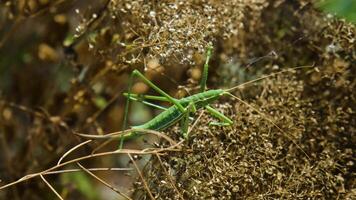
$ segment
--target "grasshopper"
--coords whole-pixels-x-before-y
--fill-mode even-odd
[[[165,108],[155,105],[146,101],[142,101],[144,104],[158,108],[165,110],[149,121],[141,125],[131,126],[132,130],[139,129],[155,130],[158,131],[163,130],[173,125],[177,122],[182,120],[181,130],[184,138],[188,138],[188,130],[190,115],[200,109],[205,108],[208,112],[221,121],[221,122],[210,123],[213,125],[228,126],[233,124],[233,121],[209,105],[223,95],[230,94],[227,90],[220,89],[206,90],[206,83],[208,75],[209,60],[210,60],[212,52],[212,47],[208,46],[206,60],[204,65],[202,77],[200,83],[200,93],[195,94],[184,98],[178,99],[172,97],[162,90],[149,80],[140,72],[137,70],[133,71],[130,77],[129,88],[129,92],[123,94],[127,99],[125,107],[125,111],[123,128],[126,129],[128,108],[130,100],[138,100],[143,97],[145,99],[151,100],[166,101],[173,104],[170,108]],[[132,82],[135,76],[139,78],[146,84],[152,88],[162,96],[143,95],[133,94],[131,92]],[[136,136],[137,132],[134,131],[123,135],[121,139],[131,138]]]
[[[125,113],[123,123],[123,129],[127,129],[127,117],[130,100],[140,101],[144,104],[165,110],[149,121],[141,125],[134,126],[130,127],[132,131],[127,133],[121,134],[121,138],[120,147],[122,147],[122,142],[127,139],[135,137],[139,135],[139,131],[134,131],[135,129],[142,130],[148,130],[161,131],[173,125],[179,121],[181,121],[181,131],[184,138],[188,138],[188,130],[190,115],[201,109],[206,109],[211,115],[220,120],[220,122],[211,122],[210,125],[229,126],[233,124],[233,121],[217,110],[210,106],[212,102],[218,99],[222,96],[227,95],[243,102],[242,100],[230,93],[232,91],[244,85],[281,73],[304,67],[299,67],[280,71],[245,83],[228,89],[218,89],[206,90],[206,83],[208,75],[209,61],[212,54],[212,46],[208,46],[207,51],[206,60],[203,69],[202,77],[200,83],[200,93],[195,94],[184,98],[178,99],[172,97],[146,78],[142,73],[137,70],[133,71],[130,77],[128,91],[129,92],[123,94],[127,98],[125,108]],[[162,96],[160,96],[131,94],[131,90],[133,79],[136,77],[142,79],[144,83],[152,88]],[[139,100],[143,98],[148,100],[165,101],[174,104],[167,109],[144,100]]]

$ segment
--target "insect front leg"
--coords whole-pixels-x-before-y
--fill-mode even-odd
[[[185,109],[178,100],[172,97],[168,94],[162,90],[149,80],[141,73],[137,70],[135,70],[132,72],[132,76],[137,76],[143,80],[143,81],[157,92],[164,97],[168,99],[169,102],[173,104],[183,113],[185,112]],[[128,95],[130,96],[130,92]]]
[[[130,98],[138,98],[148,100],[153,100],[160,101],[169,102],[169,100],[165,97],[161,96],[149,95],[137,94],[131,93],[130,96]],[[123,93],[123,96],[128,97],[128,93]]]
[[[209,61],[211,57],[213,47],[210,44],[207,49],[207,52],[206,61],[204,65],[202,76],[200,84],[200,92],[204,92],[206,89],[206,84],[208,76]]]
[[[146,101],[146,99],[151,99],[146,97],[154,97],[154,100],[165,101],[167,101],[168,100],[164,97],[158,96],[144,95],[134,94],[130,94],[130,97],[127,96],[129,96],[128,93],[123,93],[124,96],[128,98],[132,101],[137,101],[142,103],[148,106],[162,110],[167,110],[167,108],[156,104],[154,104],[148,101]]]
[[[188,130],[190,118],[190,113],[195,113],[196,111],[197,110],[195,105],[194,102],[190,102],[187,107],[185,113],[184,113],[181,125],[181,130],[184,138],[187,139],[188,137]]]
[[[180,112],[184,113],[187,111],[186,110],[181,104],[178,100],[172,97],[162,90],[149,80],[141,73],[137,70],[135,69],[132,73],[129,80],[128,91],[124,96],[126,96],[127,97],[124,114],[123,126],[123,130],[127,130],[127,122],[128,114],[130,99],[135,99],[136,94],[131,94],[131,90],[133,81],[136,76],[142,79],[144,83],[151,87],[152,88],[162,96],[161,100],[165,100],[165,99],[169,102],[173,104],[178,108]],[[119,149],[121,149],[123,145],[123,138],[121,138],[120,141]],[[152,106],[154,104],[147,103]]]

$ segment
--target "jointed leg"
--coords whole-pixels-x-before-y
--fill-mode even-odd
[[[127,117],[129,105],[129,101],[133,99],[134,98],[141,96],[141,95],[133,94],[131,94],[132,83],[134,76],[137,76],[141,78],[144,82],[155,90],[163,96],[142,95],[144,97],[148,99],[163,101],[167,101],[172,103],[172,104],[176,105],[181,112],[184,113],[185,111],[184,107],[180,104],[178,100],[170,96],[155,85],[150,81],[142,74],[137,70],[134,70],[131,75],[130,77],[129,84],[128,93],[124,93],[124,96],[127,97],[125,108],[123,129],[125,130],[127,127]]]
[[[142,98],[130,96],[130,100],[135,101],[141,102],[142,103],[148,106],[150,106],[154,108],[156,108],[162,110],[166,110],[168,109],[162,106],[157,105],[147,101],[143,100]]]
[[[137,70],[135,70],[132,72],[132,76],[137,76],[141,78],[144,82],[164,97],[168,99],[168,101],[175,105],[183,114],[185,112],[185,108],[180,104],[178,100],[172,97],[165,92],[159,88],[149,80],[142,74]],[[130,94],[127,95],[130,96]]]
[[[212,51],[212,46],[208,46],[207,52],[207,56],[206,61],[204,65],[202,76],[200,84],[200,92],[204,92],[206,89],[206,85],[208,74],[208,67],[209,61],[211,57]]]
[[[144,82],[145,83],[155,90],[170,102],[176,106],[182,113],[185,113],[186,109],[179,103],[177,99],[175,99],[166,93],[155,85],[150,81],[142,74],[137,70],[134,70],[131,75],[129,81],[127,97],[124,113],[123,127],[123,131],[127,129],[127,120],[129,107],[129,103],[131,98],[131,93],[132,83],[135,76],[137,76],[141,78]],[[120,141],[119,149],[121,149],[123,145],[123,138],[121,138]]]
[[[213,108],[209,106],[204,107],[206,108],[209,113],[220,120],[222,121],[220,122],[212,122],[208,124],[210,125],[225,126],[229,126],[233,124],[233,121],[220,112]]]
[[[182,120],[181,129],[182,133],[184,138],[188,138],[188,132],[190,116],[190,112],[191,113],[197,112],[195,111],[197,110],[193,102],[192,103],[191,101],[187,107]]]
[[[150,95],[136,94],[132,94],[131,92],[130,97],[131,97],[143,99],[153,100],[160,101],[169,102],[169,99],[165,98],[167,97],[160,96]],[[123,96],[128,97],[128,93],[123,93]]]

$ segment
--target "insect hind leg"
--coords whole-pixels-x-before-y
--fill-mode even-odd
[[[211,122],[210,121],[209,126],[211,125],[216,126],[231,126],[233,123],[233,121],[217,110],[211,107],[211,106],[207,106],[205,107],[208,112],[213,116],[219,119],[221,121],[219,122]]]

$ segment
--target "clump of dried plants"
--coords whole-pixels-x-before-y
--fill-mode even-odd
[[[307,65],[314,66],[314,70],[301,70],[297,73],[279,76],[247,88],[238,93],[243,100],[251,105],[230,100],[216,105],[230,117],[234,119],[235,125],[231,128],[215,128],[207,125],[214,119],[205,113],[192,133],[184,152],[170,153],[159,158],[154,157],[145,170],[149,188],[155,197],[163,199],[176,199],[181,197],[191,199],[254,199],[277,198],[295,199],[320,198],[331,199],[335,198],[352,199],[356,197],[355,188],[355,174],[353,170],[355,163],[355,128],[355,74],[355,25],[331,18],[315,10],[308,2],[300,1],[294,4],[284,1],[278,1],[269,5],[262,13],[262,20],[253,22],[236,37],[232,37],[228,43],[224,43],[224,49],[219,55],[222,66],[216,73],[223,75],[220,79],[224,79],[228,75],[232,81],[236,76],[241,79],[250,78],[263,71],[270,72],[283,66],[294,66]],[[142,184],[138,181],[136,194],[138,199],[147,199],[147,190],[142,189]],[[254,67],[247,71],[239,66],[252,63],[249,58],[264,57],[257,62],[252,61]],[[238,59],[228,60],[236,52],[240,53]],[[232,70],[231,66],[240,67],[243,71]],[[219,83],[217,75],[215,81]],[[173,128],[172,133],[177,134]]]
[[[263,0],[250,3],[238,0],[232,1],[213,1],[209,0],[189,1],[164,1],[156,2],[152,1],[148,2],[138,0],[136,1],[122,1],[118,0],[112,2],[109,7],[111,17],[118,22],[117,27],[120,27],[115,38],[113,48],[117,49],[124,48],[133,49],[137,48],[141,55],[137,55],[135,58],[144,56],[151,57],[157,57],[162,60],[171,59],[175,59],[179,62],[193,61],[192,56],[197,53],[203,53],[209,42],[213,42],[218,38],[225,39],[238,34],[243,27],[244,14],[249,7],[253,11],[259,12],[267,3]],[[130,61],[136,61],[131,59],[127,58]]]
[[[204,114],[192,131],[183,151],[167,153],[159,158],[153,157],[152,161],[144,169],[150,190],[154,197],[161,199],[177,199],[181,197],[185,199],[247,199],[284,198],[288,199],[303,198],[336,198],[351,199],[355,198],[355,174],[352,170],[355,163],[354,155],[355,151],[351,146],[355,141],[355,131],[354,123],[355,112],[350,106],[355,104],[355,97],[352,91],[356,81],[350,70],[336,79],[350,79],[339,86],[339,91],[334,93],[347,99],[334,108],[329,101],[316,100],[314,96],[306,96],[308,84],[296,77],[327,76],[327,72],[313,69],[297,74],[282,75],[241,91],[244,102],[228,100],[224,103],[220,103],[215,105],[234,121],[234,126],[225,128],[208,126],[209,122],[216,120],[208,114]],[[147,194],[140,182],[136,184],[136,199],[145,199]],[[171,134],[175,135],[179,134],[179,129],[173,129]],[[318,88],[322,87],[325,83],[318,83]]]
[[[229,98],[220,99],[214,106],[235,120],[234,126],[222,128],[207,126],[214,119],[205,113],[200,117],[192,130],[190,139],[180,144],[182,148],[173,152],[158,148],[151,152],[151,160],[131,178],[111,170],[92,171],[99,177],[106,180],[114,195],[121,192],[129,195],[132,182],[140,175],[132,194],[139,199],[150,198],[149,190],[157,199],[202,199],[206,198],[225,199],[300,198],[355,199],[355,106],[355,62],[356,58],[355,25],[322,13],[314,5],[314,1],[300,0],[253,0],[249,1],[239,0],[219,1],[215,0],[155,1],[132,0],[68,1],[23,0],[15,1],[5,0],[0,4],[0,184],[8,183],[29,174],[36,173],[55,166],[64,153],[84,141],[73,132],[90,133],[100,135],[121,129],[125,99],[121,94],[126,91],[129,74],[133,69],[137,68],[164,90],[178,98],[193,90],[200,79],[206,45],[210,43],[214,44],[214,54],[210,64],[208,85],[212,88],[225,88],[277,71],[282,68],[308,65],[312,67],[273,77],[236,92],[237,96],[249,104]],[[54,174],[37,174],[37,179],[17,184],[0,192],[0,198],[13,199],[31,199],[54,198],[56,190],[64,199],[109,199],[107,191],[98,186],[103,182],[96,178],[92,180],[83,175],[67,176],[60,171]],[[67,166],[81,170],[93,178],[87,170],[98,167],[135,168],[144,165],[148,160],[148,156],[139,160],[139,151],[129,151],[131,156],[90,159]],[[66,160],[90,155],[101,143],[94,141],[77,148]],[[133,86],[134,93],[149,93],[153,92],[140,81]],[[139,107],[140,115],[149,118],[158,113],[152,110]],[[179,131],[175,126],[166,133],[178,141]],[[118,145],[113,143],[102,150],[115,149]],[[127,141],[127,148],[137,148],[136,144]],[[137,140],[147,146],[153,142],[141,139]],[[88,187],[84,190],[80,185],[84,183]],[[177,91],[177,85],[181,85],[182,90]],[[84,180],[80,184],[74,180]]]

